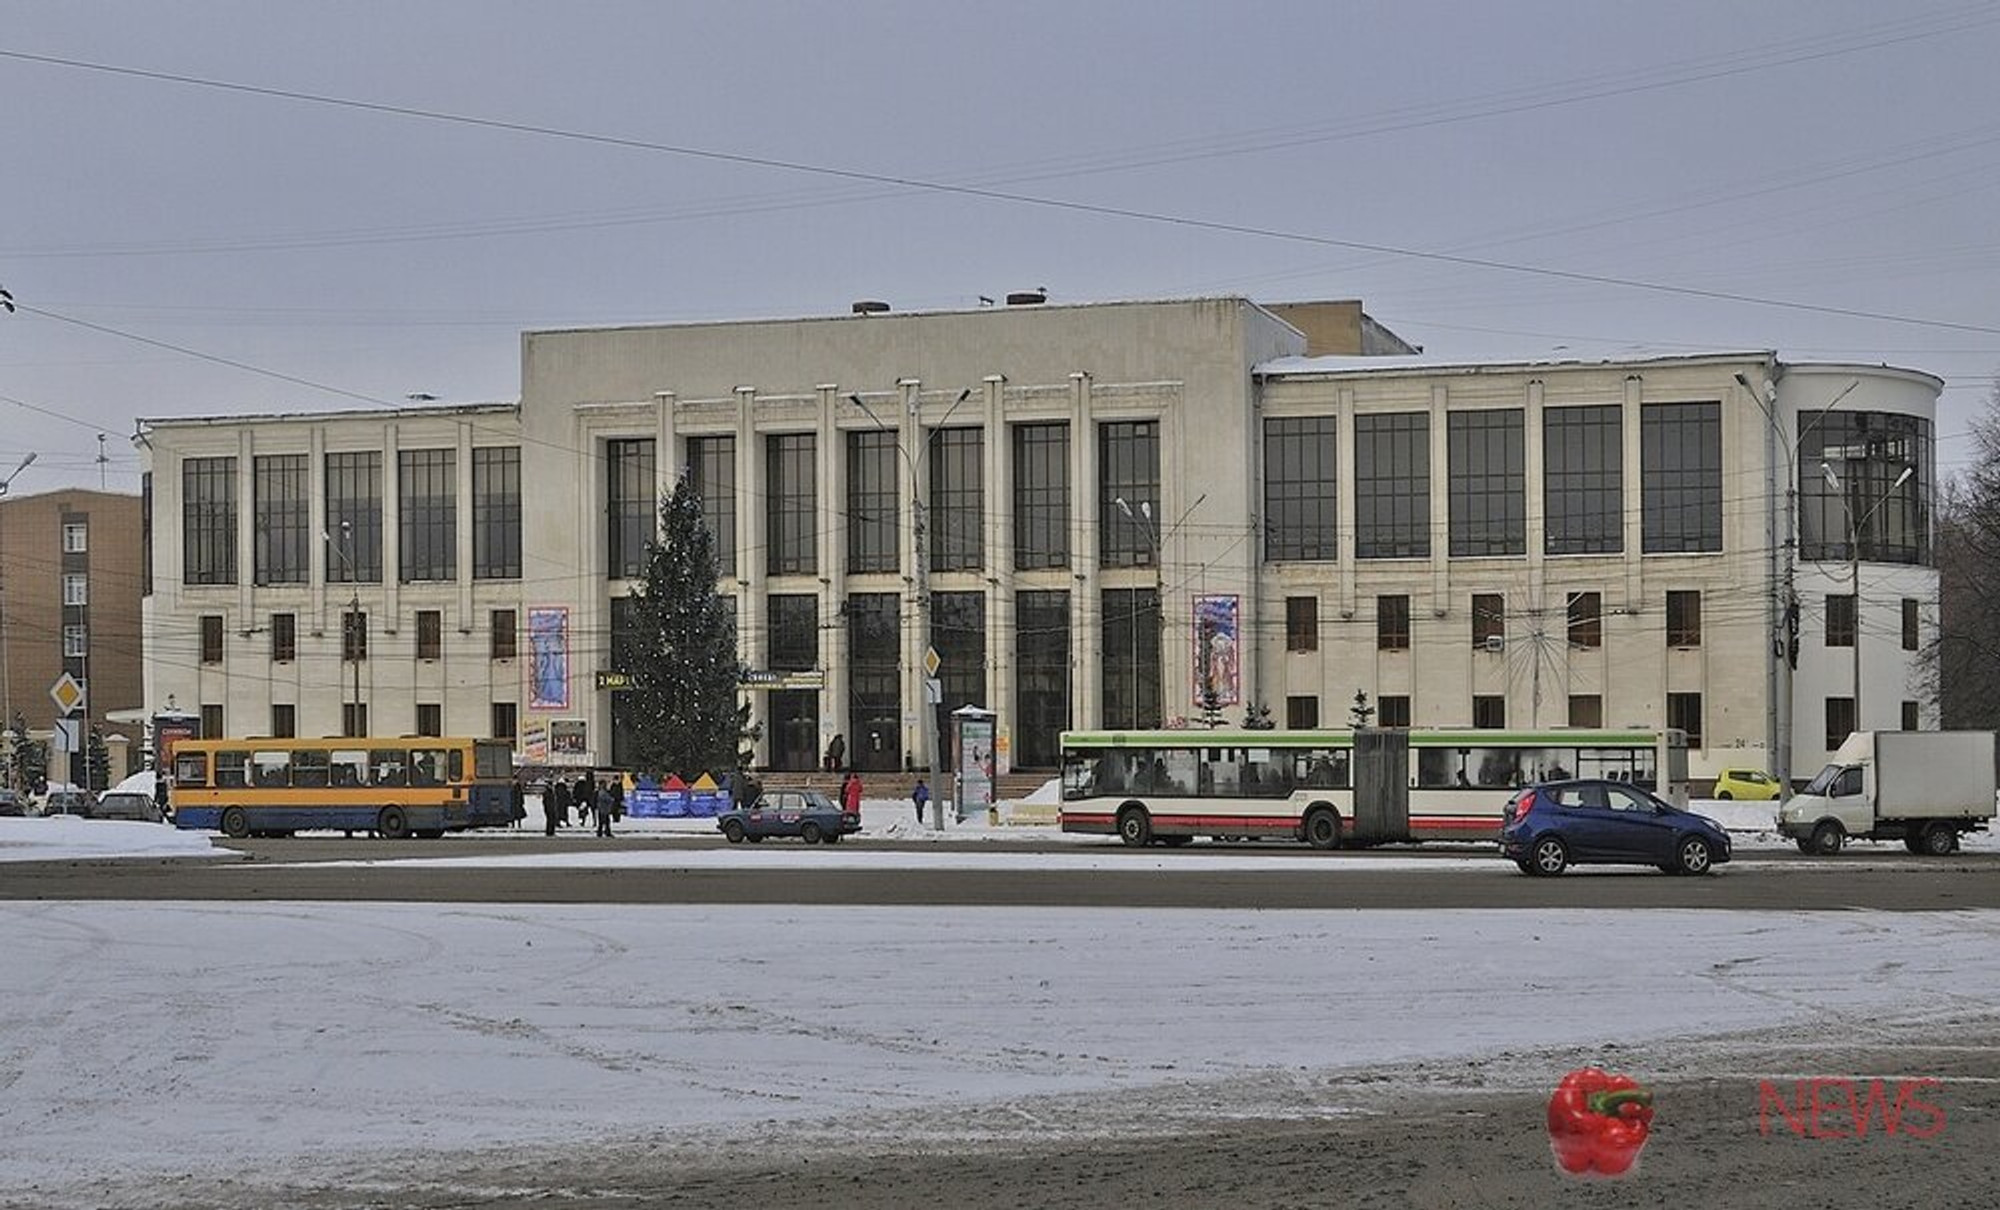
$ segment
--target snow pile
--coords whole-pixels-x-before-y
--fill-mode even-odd
[[[208,833],[184,832],[160,823],[84,819],[73,815],[30,818],[0,818],[0,861],[39,861],[112,858],[236,857],[235,852],[215,847]]]

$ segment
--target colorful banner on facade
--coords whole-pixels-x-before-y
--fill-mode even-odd
[[[529,710],[566,711],[570,705],[569,646],[569,610],[565,607],[539,607],[527,610],[527,627],[531,654],[529,696]]]
[[[1194,598],[1193,704],[1200,707],[1212,696],[1215,706],[1237,705],[1240,700],[1240,598],[1235,595],[1202,595]]]

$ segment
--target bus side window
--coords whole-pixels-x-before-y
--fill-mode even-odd
[[[352,788],[365,784],[367,768],[367,754],[360,750],[333,751],[331,756],[330,783],[336,787]]]
[[[215,776],[215,787],[227,789],[246,789],[249,784],[248,770],[250,753],[244,750],[227,750],[216,753]]]
[[[290,785],[289,767],[290,752],[261,750],[251,754],[255,785],[260,788],[284,788]]]
[[[436,750],[421,749],[411,752],[410,771],[410,786],[415,787],[434,787],[442,784],[441,771],[443,767],[443,753]]]
[[[458,784],[464,782],[464,753],[462,749],[451,749],[448,756],[449,783]]]
[[[329,785],[329,754],[322,750],[295,750],[292,754],[292,783],[295,787],[312,788],[321,788]]]
[[[208,763],[206,754],[196,753],[177,756],[174,768],[174,785],[186,787],[206,787],[208,779]]]
[[[370,761],[373,768],[372,784],[379,786],[401,787],[407,785],[407,773],[403,751],[393,750],[372,750]]]

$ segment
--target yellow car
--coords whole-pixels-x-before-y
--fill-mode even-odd
[[[1779,795],[1779,785],[1775,778],[1759,770],[1744,768],[1722,769],[1715,782],[1712,792],[1714,798],[1722,800],[1733,799],[1751,801],[1776,799]]]

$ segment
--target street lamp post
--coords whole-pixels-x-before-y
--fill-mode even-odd
[[[1915,466],[1907,466],[1885,492],[1857,519],[1839,477],[1828,462],[1822,461],[1821,468],[1824,478],[1837,494],[1848,523],[1848,542],[1853,608],[1853,655],[1852,659],[1853,731],[1865,730],[1862,711],[1862,608],[1859,577],[1860,571],[1859,537],[1861,532],[1874,515],[1914,474]]]
[[[352,589],[348,613],[343,619],[341,629],[342,659],[352,656],[352,704],[343,725],[343,732],[356,736],[364,734],[359,715],[361,696],[359,650],[351,650],[350,626],[359,626],[359,582],[349,548],[352,540],[352,522],[343,519],[340,523],[341,541],[335,548],[340,557]],[[322,539],[332,544],[330,533],[322,530]]]
[[[5,591],[6,571],[4,556],[5,519],[0,519],[0,717],[0,723],[11,726],[13,716],[6,641]],[[0,482],[0,500],[4,500],[10,489],[13,481],[35,461],[37,454],[31,451],[25,454],[18,466]]]

